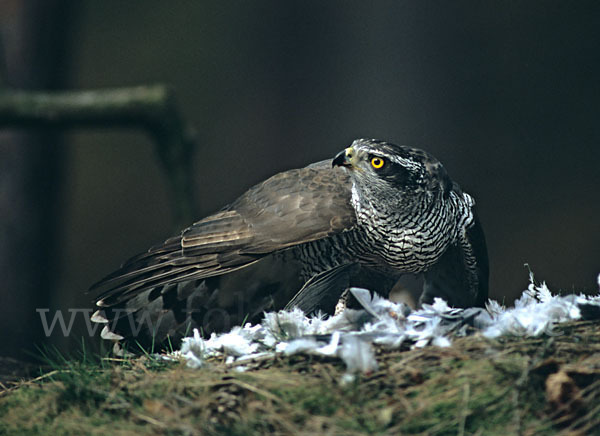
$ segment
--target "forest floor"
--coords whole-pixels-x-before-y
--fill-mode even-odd
[[[190,369],[182,362],[170,362],[148,356],[125,359],[101,359],[83,355],[75,359],[58,359],[38,378],[0,385],[0,434],[78,435],[83,434],[197,435],[206,434],[250,435],[275,434],[320,434],[343,435],[373,434],[498,435],[600,435],[600,323],[576,322],[556,326],[561,335],[535,338],[507,337],[491,340],[478,335],[454,339],[451,346],[400,350],[377,349],[378,370],[346,380],[344,363],[336,359],[303,355],[281,356],[251,364],[246,371],[241,372],[216,359],[203,369]]]

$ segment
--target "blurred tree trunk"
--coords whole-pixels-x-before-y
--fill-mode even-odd
[[[0,131],[0,355],[27,356],[43,339],[43,330],[36,308],[48,308],[54,288],[57,259],[56,235],[65,147],[60,147],[58,135],[45,132]],[[66,31],[73,17],[72,3],[64,0],[5,0],[0,3],[0,39],[3,65],[0,74],[0,86],[25,89],[57,89],[66,83]]]

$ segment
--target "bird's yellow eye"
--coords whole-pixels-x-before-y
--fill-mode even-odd
[[[383,159],[379,157],[373,157],[371,160],[371,164],[375,169],[379,169],[383,167],[385,163],[384,159]]]

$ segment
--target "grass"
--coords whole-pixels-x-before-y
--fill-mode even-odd
[[[378,350],[379,370],[348,383],[341,382],[345,369],[342,363],[333,359],[299,355],[254,363],[246,372],[238,372],[215,360],[208,369],[192,370],[180,362],[166,362],[147,355],[129,359],[99,359],[84,353],[76,358],[48,358],[53,368],[36,379],[21,382],[0,392],[0,434],[102,434],[183,435],[224,434],[240,435],[285,434],[410,434],[469,435],[600,434],[600,325],[588,322],[580,322],[561,326],[565,334],[558,337],[485,339],[477,336],[457,339],[450,348],[431,347],[415,350]]]

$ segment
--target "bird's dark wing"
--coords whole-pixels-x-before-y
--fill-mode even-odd
[[[118,270],[94,285],[89,289],[100,293],[98,305],[114,305],[146,289],[184,280],[194,280],[219,275],[248,266],[264,256],[279,250],[326,237],[332,234],[351,229],[355,224],[355,214],[350,202],[350,180],[343,168],[331,168],[331,161],[327,160],[302,168],[280,173],[253,187],[231,204],[219,212],[200,220],[184,231],[180,236],[171,238],[146,252],[129,260]]]
[[[284,309],[289,311],[295,307],[300,309],[307,315],[319,310],[325,313],[333,314],[337,303],[344,291],[350,287],[353,274],[356,274],[361,268],[359,262],[343,264],[322,272],[312,277],[296,294],[287,304]]]
[[[474,208],[474,219],[472,224],[456,244],[449,246],[438,262],[424,273],[423,293],[420,298],[420,303],[432,303],[435,296],[445,299],[450,306],[459,307],[484,306],[488,297],[488,287],[489,267],[486,243],[483,230]]]

